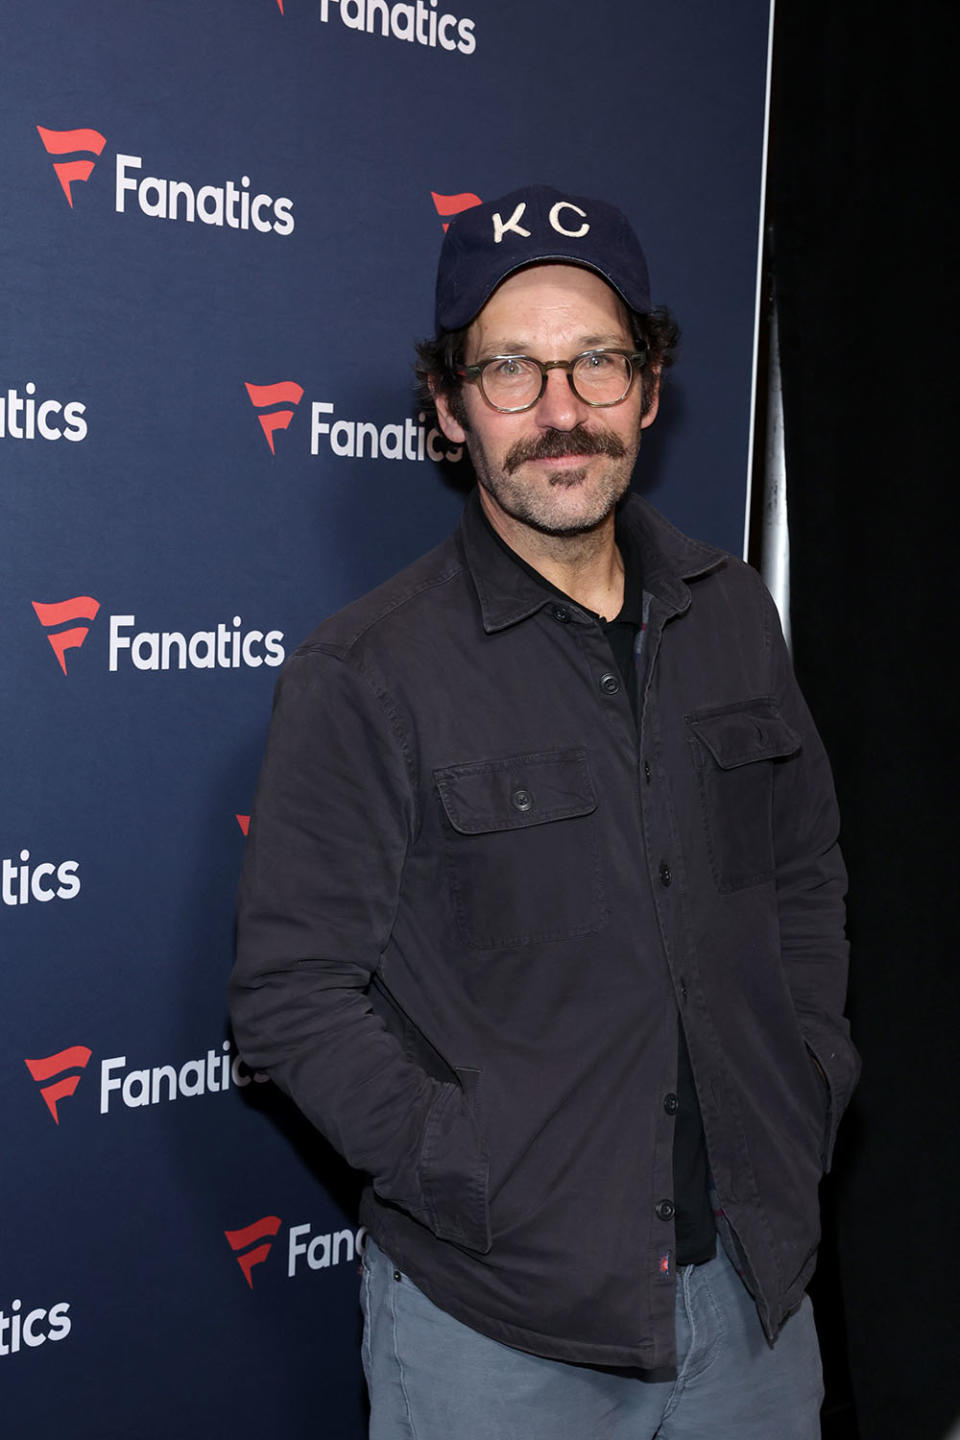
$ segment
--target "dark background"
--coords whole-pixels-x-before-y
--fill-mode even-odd
[[[828,1379],[823,1434],[837,1440],[943,1440],[960,1415],[960,1339],[956,1037],[960,1003],[957,959],[955,593],[956,241],[952,194],[955,187],[956,5],[899,6],[807,0],[777,6],[769,205],[780,327],[790,525],[793,638],[797,670],[833,760],[844,821],[843,842],[850,872],[851,1021],[865,1067],[824,1193],[827,1236],[815,1290]]]

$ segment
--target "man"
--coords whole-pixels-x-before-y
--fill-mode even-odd
[[[643,431],[654,421],[674,327],[650,302],[645,258],[624,216],[604,204],[535,186],[466,212],[449,227],[438,268],[436,337],[420,354],[444,434],[468,450],[478,481],[455,536],[389,582],[318,627],[283,673],[248,845],[232,1006],[237,1038],[248,1063],[268,1071],[370,1184],[365,1192],[364,1347],[375,1440],[646,1440],[650,1436],[775,1440],[819,1434],[820,1362],[806,1290],[818,1242],[817,1186],[858,1067],[844,1020],[843,873],[828,763],[793,679],[772,603],[754,571],[726,554],[683,536],[628,488]]]

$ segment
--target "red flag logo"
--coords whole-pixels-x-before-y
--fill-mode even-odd
[[[293,417],[294,410],[286,407],[298,405],[304,393],[302,387],[294,382],[288,381],[265,385],[256,385],[245,381],[245,387],[255,410],[264,411],[258,417],[271,452],[275,454],[273,435],[275,431],[287,429]],[[274,408],[267,411],[266,406],[275,407],[279,405],[285,408]]]
[[[41,1087],[41,1094],[56,1124],[60,1124],[57,1106],[59,1101],[75,1092],[81,1077],[80,1073],[68,1074],[64,1072],[84,1070],[93,1052],[87,1046],[75,1045],[49,1056],[35,1059],[26,1059],[24,1063],[32,1077]]]
[[[249,1225],[235,1230],[225,1230],[224,1233],[231,1249],[235,1252],[238,1263],[251,1289],[253,1285],[251,1272],[254,1266],[263,1263],[266,1259],[272,1247],[272,1240],[266,1239],[276,1235],[282,1223],[277,1216],[265,1216]]]
[[[435,192],[431,192],[432,197],[437,213],[441,217],[453,217],[463,211],[483,203],[479,196],[470,192],[464,192],[453,195],[443,195]],[[445,233],[449,226],[449,219],[442,225]]]
[[[106,143],[105,137],[94,129],[84,128],[61,131],[53,130],[37,125],[37,130],[48,155],[61,156],[84,152],[99,157]],[[84,182],[88,180],[95,166],[96,159],[74,159],[55,161],[53,167],[70,206],[74,207],[70,185],[76,181]]]
[[[94,621],[101,604],[90,596],[76,596],[64,601],[55,603],[31,602],[41,624],[49,631],[54,626],[69,625],[51,633],[47,636],[65,676],[67,672],[65,653],[68,649],[82,647],[89,630],[89,626],[80,626],[70,623],[80,619]]]

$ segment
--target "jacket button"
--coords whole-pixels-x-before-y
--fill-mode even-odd
[[[669,1093],[664,1097],[663,1106],[667,1114],[674,1115],[678,1112],[679,1106],[679,1101],[678,1096],[674,1093]]]
[[[550,612],[553,619],[559,623],[569,623],[571,619],[570,611],[566,607],[559,605],[553,605]]]
[[[396,1282],[401,1282],[403,1277],[402,1273],[398,1270],[394,1270],[393,1277]]]
[[[669,887],[672,881],[672,873],[669,865],[665,862],[661,862],[659,869],[659,876],[661,883],[664,887]]]
[[[648,760],[643,760],[643,772],[645,780],[649,784],[651,780],[651,770]]]
[[[612,695],[618,693],[621,688],[621,683],[619,678],[613,673],[607,672],[601,676],[599,683],[601,689],[605,694]]]
[[[659,1219],[663,1221],[668,1221],[674,1217],[675,1211],[675,1205],[670,1199],[664,1199],[659,1202],[656,1207],[656,1213]]]
[[[514,791],[511,797],[511,802],[518,811],[525,812],[531,810],[533,803],[533,799],[531,794],[528,790],[520,788]]]

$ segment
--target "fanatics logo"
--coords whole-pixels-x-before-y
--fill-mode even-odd
[[[144,156],[117,152],[114,158],[114,209],[121,215],[133,209],[132,196],[143,217],[200,224],[226,229],[290,235],[295,230],[294,201],[288,196],[275,196],[258,190],[248,173],[241,175],[238,185],[233,178],[216,177],[215,184],[143,173]],[[90,127],[59,131],[37,125],[37,131],[49,156],[73,158],[54,159],[54,169],[69,205],[73,208],[72,182],[87,182],[106,144],[105,136]]]
[[[479,197],[471,192],[465,192],[453,195],[445,195],[430,191],[438,216],[451,218],[470,208],[474,207],[483,203]],[[445,233],[449,227],[449,218],[442,226]]]
[[[271,452],[275,454],[273,435],[275,431],[288,429],[295,410],[286,407],[298,405],[304,393],[303,388],[292,380],[268,385],[256,385],[245,381],[245,387],[254,408],[261,412],[258,417]],[[268,409],[280,406],[285,407]]]
[[[80,1073],[67,1074],[68,1071],[78,1072],[83,1070],[89,1061],[92,1053],[87,1046],[75,1045],[49,1056],[36,1059],[26,1059],[24,1063],[32,1077],[41,1087],[41,1094],[55,1122],[59,1126],[58,1102],[76,1091],[81,1077]]]
[[[233,615],[232,628],[221,622],[215,629],[194,631],[190,636],[180,631],[138,631],[132,636],[123,632],[134,629],[137,623],[135,614],[114,615],[109,616],[109,671],[117,672],[124,654],[137,671],[168,671],[172,669],[237,669],[243,667],[280,666],[286,658],[282,631],[243,630],[241,616]]]
[[[322,450],[339,458],[362,458],[456,463],[462,458],[463,446],[450,446],[438,427],[428,425],[425,412],[420,411],[416,421],[408,416],[400,421],[383,424],[367,419],[329,419],[335,412],[334,401],[312,400],[308,404],[310,415],[310,455],[316,457],[321,451],[321,437],[327,437]],[[290,380],[267,384],[243,383],[272,455],[276,455],[274,434],[289,428],[305,392],[298,382]],[[461,209],[481,202],[474,196],[461,195],[434,199],[462,202]]]
[[[202,1054],[183,1061],[153,1065],[129,1065],[126,1055],[107,1056],[99,1062],[99,1114],[105,1116],[217,1094],[225,1095],[253,1084],[267,1084],[268,1077],[261,1072],[250,1070],[235,1052],[230,1041],[226,1040]],[[91,1057],[91,1049],[75,1044],[49,1056],[24,1060],[30,1075],[40,1085],[44,1100],[55,1122],[60,1124],[57,1105],[60,1100],[74,1094]],[[79,891],[79,880],[67,873],[77,862],[64,862],[59,873]],[[7,881],[7,861],[4,865],[4,899],[9,901]],[[53,864],[37,867],[36,873],[54,871]],[[21,891],[25,889],[22,879],[29,867],[21,871]],[[65,884],[60,894],[69,899]],[[45,892],[40,898],[52,898],[52,892]]]
[[[254,1288],[251,1272],[254,1266],[263,1263],[267,1258],[272,1247],[272,1240],[265,1237],[275,1237],[282,1223],[279,1217],[270,1215],[262,1218],[247,1226],[234,1230],[225,1230],[224,1233],[250,1288]]]
[[[240,828],[244,836],[248,835],[251,816],[248,814],[241,814],[237,813],[235,817]]]
[[[108,617],[109,633],[108,669],[112,672],[119,670],[123,656],[139,671],[167,671],[173,669],[238,669],[243,667],[280,666],[286,658],[282,632],[278,630],[243,629],[242,617],[234,614],[231,627],[222,622],[214,628],[192,632],[140,630],[132,635],[125,632],[136,629],[135,614],[112,614]],[[85,640],[90,626],[72,623],[80,619],[94,621],[101,603],[89,596],[76,596],[58,603],[31,602],[41,624],[49,631],[48,638],[63,672],[67,674],[65,654],[68,649],[81,647]]]
[[[47,637],[65,676],[67,672],[65,651],[82,646],[89,631],[89,626],[70,623],[81,619],[91,621],[96,618],[101,604],[90,596],[76,596],[64,601],[55,603],[31,602],[41,624],[49,630],[54,626],[68,626],[49,633]]]
[[[305,1270],[313,1272],[328,1270],[341,1264],[354,1262],[362,1253],[366,1232],[363,1226],[356,1230],[346,1228],[336,1232],[313,1233],[313,1225],[308,1222],[289,1226],[287,1232],[287,1279],[294,1279]],[[253,1287],[252,1268],[266,1261],[282,1223],[279,1217],[270,1214],[245,1227],[223,1231],[251,1290]]]
[[[48,154],[52,156],[60,156],[85,152],[99,157],[106,143],[105,137],[94,129],[86,128],[60,131],[48,129],[38,125],[37,130]],[[53,162],[53,167],[69,204],[73,208],[71,185],[74,181],[84,182],[88,180],[96,163],[95,159],[72,159]]]
[[[354,31],[391,38],[469,56],[476,51],[475,21],[469,17],[459,18],[451,13],[439,12],[439,0],[416,0],[416,4],[401,0],[391,4],[389,0],[320,0],[320,21],[327,24],[335,13],[344,26]]]

